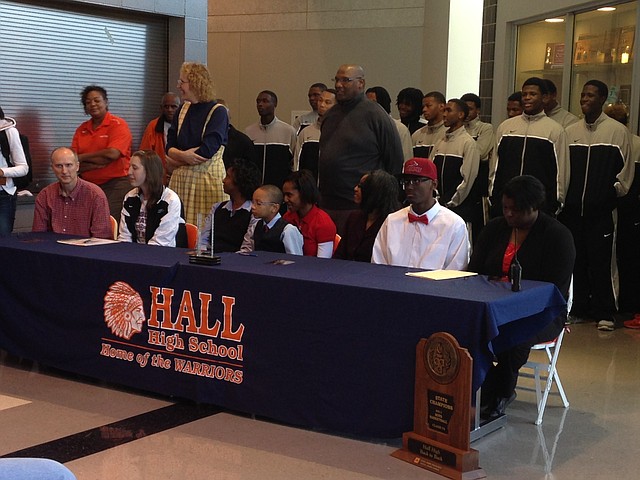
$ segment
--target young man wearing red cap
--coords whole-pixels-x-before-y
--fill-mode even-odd
[[[422,268],[435,270],[442,269],[465,270],[469,259],[469,241],[465,223],[462,218],[436,201],[434,194],[437,187],[437,170],[432,161],[424,158],[412,158],[404,163],[403,172],[400,176],[400,182],[403,187],[410,206],[389,215],[383,224],[376,238],[372,255],[372,263]]]

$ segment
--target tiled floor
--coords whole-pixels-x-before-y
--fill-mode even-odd
[[[389,456],[399,445],[399,440],[380,441],[349,438],[284,426],[206,407],[181,404],[174,406],[171,400],[113,388],[48,371],[40,372],[37,366],[0,354],[0,456],[18,452],[60,459],[82,480],[110,478],[149,479],[411,479],[443,478]],[[551,397],[542,427],[535,427],[535,394],[522,391],[510,408],[508,425],[471,445],[480,451],[480,464],[490,479],[554,479],[601,478],[636,479],[640,468],[640,457],[637,453],[637,432],[640,425],[640,332],[621,329],[605,334],[598,332],[593,324],[573,325],[560,355],[559,369],[571,406],[563,410],[558,397]]]

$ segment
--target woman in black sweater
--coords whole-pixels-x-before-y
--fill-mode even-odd
[[[571,233],[565,226],[540,210],[545,200],[544,185],[534,177],[526,175],[513,178],[505,186],[502,193],[503,216],[492,220],[482,231],[470,260],[469,271],[507,280],[510,266],[516,253],[521,267],[523,279],[551,282],[555,284],[567,300],[575,258],[575,248]],[[563,328],[566,317],[565,312],[527,341],[507,351],[496,353],[497,364],[490,369],[482,387],[481,412],[485,418],[493,418],[503,414],[506,408],[515,398],[515,388],[520,367],[526,362],[532,345],[556,338]]]
[[[351,213],[346,222],[344,234],[333,256],[335,258],[365,262],[371,262],[372,251],[376,236],[387,216],[401,208],[398,198],[398,180],[392,175],[382,170],[376,170],[368,174],[365,174],[354,188],[354,201],[360,205],[360,210]]]

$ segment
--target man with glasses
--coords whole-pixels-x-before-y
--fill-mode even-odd
[[[161,115],[149,122],[145,130],[141,141],[139,150],[153,150],[158,154],[162,161],[165,174],[165,185],[168,185],[168,178],[167,174],[165,153],[167,134],[172,121],[180,105],[180,99],[174,92],[168,92],[163,95],[160,106],[161,110]]]
[[[403,172],[400,176],[400,183],[404,189],[409,206],[389,215],[383,224],[376,238],[371,259],[372,263],[421,268],[434,270],[438,269],[465,270],[469,259],[469,241],[465,223],[462,218],[436,201],[434,194],[438,186],[436,165],[430,160],[416,157],[405,162]]]
[[[383,169],[395,175],[401,171],[403,155],[400,139],[396,128],[391,119],[381,106],[365,97],[365,76],[362,67],[355,65],[341,65],[334,78],[337,104],[326,113],[321,127],[319,169],[319,188],[321,195],[321,207],[330,215],[337,227],[339,235],[344,233],[344,225],[350,213],[358,209],[353,199],[353,188],[364,174],[377,169]]]

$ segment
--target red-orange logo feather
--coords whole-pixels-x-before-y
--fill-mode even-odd
[[[145,317],[142,299],[138,292],[125,282],[118,281],[111,285],[104,298],[104,317],[106,323],[113,333],[119,337],[129,339],[135,334],[141,332]]]

